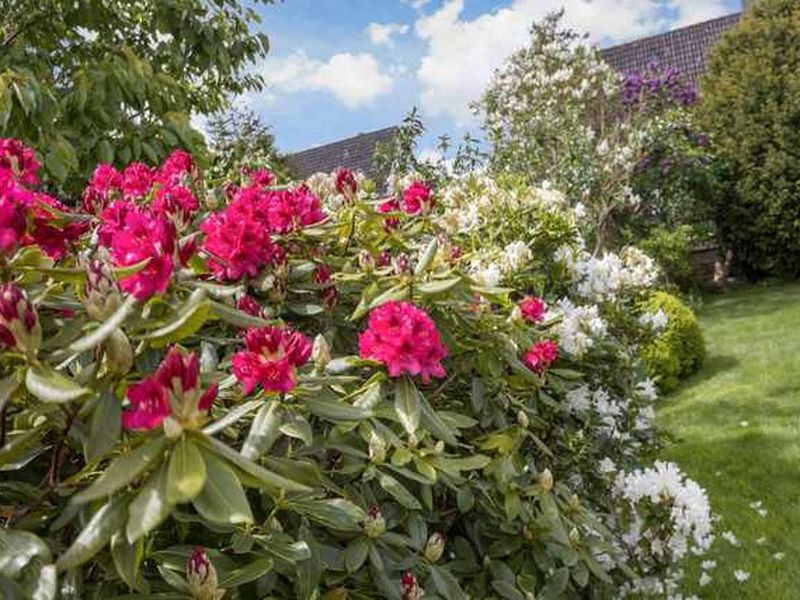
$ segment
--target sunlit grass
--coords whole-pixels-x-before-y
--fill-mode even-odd
[[[707,488],[714,511],[722,518],[717,531],[732,530],[742,544],[735,548],[719,537],[710,555],[719,565],[708,573],[714,578],[705,588],[698,585],[699,560],[687,573],[690,590],[704,599],[800,599],[800,284],[746,288],[707,298],[700,315],[709,355],[703,370],[688,380],[680,391],[662,401],[658,423],[672,437],[662,455],[679,463],[686,473]],[[733,574],[737,568],[750,573],[749,581],[738,583]],[[768,513],[764,518],[749,505],[760,500]],[[774,553],[785,553],[783,561],[775,560]]]

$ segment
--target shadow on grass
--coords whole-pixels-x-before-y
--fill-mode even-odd
[[[715,354],[707,356],[702,366],[698,372],[688,377],[682,384],[676,392],[672,393],[665,398],[668,402],[674,400],[678,394],[684,393],[700,385],[724,372],[734,368],[739,364],[739,360],[735,356],[729,355],[724,355]]]

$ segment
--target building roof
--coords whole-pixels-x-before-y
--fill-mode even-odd
[[[286,159],[288,164],[301,179],[318,172],[328,173],[340,167],[363,172],[367,177],[375,176],[372,160],[378,143],[391,141],[398,131],[398,127],[390,127],[362,134],[349,138],[288,155]]]
[[[696,84],[705,70],[706,60],[709,50],[718,42],[722,35],[738,23],[741,13],[735,13],[729,15],[611,47],[601,50],[607,63],[620,73],[626,74],[631,72],[644,70],[648,63],[655,60],[662,65],[677,68]]]

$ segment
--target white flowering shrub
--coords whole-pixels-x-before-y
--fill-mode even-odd
[[[696,485],[682,478],[644,497],[635,481],[651,472],[644,458],[658,440],[652,425],[654,390],[638,354],[654,329],[636,302],[652,283],[653,265],[635,250],[596,259],[584,255],[577,227],[581,217],[553,187],[534,188],[473,175],[436,189],[415,177],[397,177],[386,195],[346,170],[280,186],[271,172],[250,168],[217,186],[206,180],[189,155],[177,152],[161,165],[99,166],[75,209],[38,190],[36,153],[12,139],[0,142],[0,222],[2,228],[0,302],[0,420],[0,493],[5,527],[0,530],[0,587],[10,597],[251,599],[386,598],[390,600],[613,597],[649,582],[674,582],[685,550],[703,551],[711,533],[698,524],[709,509]],[[596,272],[615,273],[604,287]]]

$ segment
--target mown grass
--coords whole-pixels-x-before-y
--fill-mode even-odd
[[[800,284],[746,287],[707,298],[700,315],[709,355],[702,370],[687,380],[678,392],[663,400],[658,414],[659,424],[671,438],[662,456],[678,462],[687,474],[706,487],[714,510],[722,519],[716,531],[732,530],[741,543],[736,548],[719,536],[710,555],[719,565],[708,573],[714,580],[705,587],[698,586],[699,560],[686,572],[689,591],[707,599],[800,599]],[[733,577],[736,568],[750,573],[750,579],[741,584]],[[764,518],[749,505],[760,500],[768,513]],[[774,553],[785,553],[782,561],[774,559]]]

